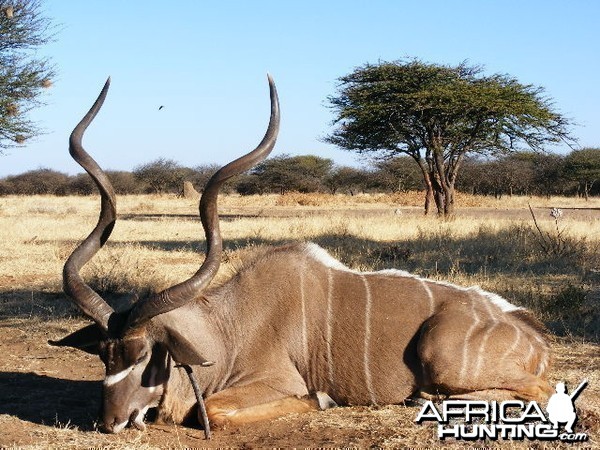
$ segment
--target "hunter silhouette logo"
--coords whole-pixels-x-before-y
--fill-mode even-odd
[[[565,442],[580,442],[588,440],[588,434],[581,432],[576,434],[573,430],[577,417],[574,402],[589,382],[585,378],[572,393],[568,395],[565,383],[561,382],[556,384],[556,393],[550,397],[545,413],[536,401],[526,402],[518,400],[501,401],[445,400],[438,407],[431,399],[423,405],[415,420],[419,424],[425,421],[434,421],[438,423],[437,434],[440,439],[452,438],[458,440],[500,439],[523,440],[559,440]],[[564,429],[562,433],[560,424],[564,424]]]
[[[585,378],[571,395],[566,393],[566,387],[564,383],[560,382],[556,384],[556,393],[552,395],[548,402],[547,411],[549,420],[552,422],[554,430],[559,428],[559,423],[566,423],[565,430],[568,433],[573,433],[573,426],[577,418],[574,402],[584,388],[587,386],[588,380]]]

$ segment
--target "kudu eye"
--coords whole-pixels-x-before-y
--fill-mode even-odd
[[[136,360],[134,364],[137,365],[141,364],[147,357],[148,356],[148,352],[146,352]]]

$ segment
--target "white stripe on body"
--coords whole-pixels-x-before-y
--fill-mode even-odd
[[[434,314],[435,310],[435,304],[433,294],[426,281],[421,279],[421,284],[427,294],[429,303],[429,317],[430,317]]]
[[[308,370],[309,362],[309,351],[308,346],[307,325],[306,300],[304,285],[304,272],[307,267],[304,263],[300,270],[300,292],[301,298],[302,330],[302,340],[304,361],[306,370]]]
[[[472,377],[475,378],[478,376],[481,369],[482,363],[485,358],[485,349],[487,342],[492,334],[495,328],[500,322],[497,317],[496,313],[492,306],[492,302],[481,302],[489,315],[489,319],[492,321],[492,325],[487,328],[481,340],[479,348],[477,355],[477,359],[474,370],[473,369]]]
[[[367,278],[365,276],[361,276],[365,289],[365,328],[364,351],[364,355],[363,359],[364,365],[366,388],[370,398],[371,404],[377,404],[372,382],[370,363],[370,358],[369,351],[370,353],[371,330],[371,319],[372,297]]]
[[[474,302],[471,302],[471,313],[474,321],[469,328],[464,338],[465,345],[464,345],[462,350],[461,369],[459,373],[458,382],[460,385],[464,385],[465,379],[468,374],[468,358],[469,346],[466,344],[470,341],[471,336],[479,325],[480,321],[474,306]]]
[[[509,323],[516,332],[516,335],[512,345],[506,350],[500,359],[500,362],[502,362],[511,354],[516,350],[520,342],[521,338],[522,331],[515,325],[511,323]]]
[[[334,371],[332,349],[333,328],[332,317],[333,287],[333,273],[332,269],[328,267],[328,285],[327,302],[326,325],[326,349],[327,353],[328,375],[328,379],[330,388],[334,387]]]

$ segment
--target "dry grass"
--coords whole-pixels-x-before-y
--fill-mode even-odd
[[[578,209],[583,201],[578,199],[543,199],[550,205],[566,208],[559,224],[567,251],[561,257],[545,253],[526,206],[529,201],[535,206],[540,227],[550,237],[556,225],[539,199],[507,198],[501,202],[493,199],[464,196],[458,200],[482,205],[459,209],[457,218],[451,221],[423,217],[419,208],[403,205],[399,200],[409,202],[416,194],[405,196],[356,196],[288,194],[250,197],[226,196],[221,199],[222,227],[229,256],[249,246],[278,244],[296,240],[313,240],[354,269],[373,270],[394,267],[463,284],[477,284],[505,296],[513,302],[532,308],[558,332],[598,341],[598,314],[600,266],[600,200],[587,202],[592,209]],[[201,261],[204,245],[195,202],[168,196],[127,196],[119,199],[120,218],[109,243],[84,270],[84,275],[96,289],[116,297],[135,292],[139,295],[168,286],[193,274]],[[68,307],[60,307],[61,271],[65,258],[94,225],[97,217],[98,199],[89,197],[5,197],[0,199],[0,226],[3,236],[0,252],[0,288],[7,293],[2,300],[5,305],[19,303],[19,310],[72,313]],[[39,297],[54,299],[48,304],[40,305]],[[11,309],[4,307],[0,316]]]
[[[224,196],[220,202],[226,251],[221,277],[225,277],[250,248],[298,240],[313,240],[354,269],[371,270],[393,267],[466,285],[476,284],[505,296],[512,302],[530,307],[561,337],[555,343],[557,359],[551,381],[566,380],[570,387],[587,375],[591,382],[580,402],[586,412],[584,422],[595,434],[595,444],[600,434],[600,373],[597,356],[600,337],[600,200],[517,198],[492,199],[460,195],[458,216],[452,222],[423,217],[421,213],[421,194],[345,196],[292,194],[257,197]],[[75,383],[76,388],[93,396],[98,386],[81,385],[81,380],[98,380],[103,373],[97,359],[75,352],[67,355],[69,362],[60,359],[62,352],[50,352],[43,343],[83,323],[79,314],[61,294],[61,271],[65,258],[95,224],[99,199],[84,197],[4,197],[0,199],[0,329],[15,349],[26,348],[25,355],[14,349],[0,359],[0,384],[25,377],[34,386],[56,383],[68,390]],[[194,201],[167,196],[131,196],[118,199],[120,217],[109,244],[83,271],[86,278],[120,307],[127,303],[131,292],[141,293],[162,288],[190,276],[200,265],[204,243]],[[345,445],[395,447],[439,444],[430,429],[414,426],[415,408],[392,406],[380,408],[355,408],[285,419],[253,428],[254,445]],[[0,439],[0,446],[31,444],[32,448],[65,447],[149,448],[203,445],[200,432],[179,427],[153,427],[145,433],[130,431],[118,437],[106,436],[94,431],[93,420],[96,410],[83,406],[90,416],[72,423],[59,404],[46,404],[50,415],[39,416],[0,406],[0,429],[25,430]],[[559,224],[574,251],[560,258],[546,254],[539,245],[527,206],[531,202],[542,230],[551,233],[555,224],[548,213],[550,207],[562,207],[566,213]],[[221,446],[237,440],[235,430],[222,434]],[[64,415],[52,416],[59,409]],[[290,438],[290,425],[295,431]]]

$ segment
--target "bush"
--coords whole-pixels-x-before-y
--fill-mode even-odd
[[[68,192],[69,175],[49,169],[39,169],[37,170],[29,171],[19,175],[7,177],[3,180],[4,190],[8,193],[15,195],[38,195],[42,194],[59,195],[64,195]]]
[[[552,331],[560,335],[576,336],[580,336],[590,340],[597,341],[600,339],[600,304],[599,299],[594,299],[589,289],[584,286],[580,285],[567,284],[554,290],[547,303],[546,312],[549,317],[549,326]]]
[[[108,171],[107,174],[111,181],[115,190],[116,194],[120,195],[133,194],[142,194],[144,191],[144,185],[138,182],[135,175],[131,172],[123,171]]]
[[[189,174],[190,170],[181,166],[176,162],[168,159],[161,158],[157,160],[137,167],[132,171],[139,183],[143,183],[146,187],[145,191],[149,193],[178,193],[181,189],[183,182]]]

